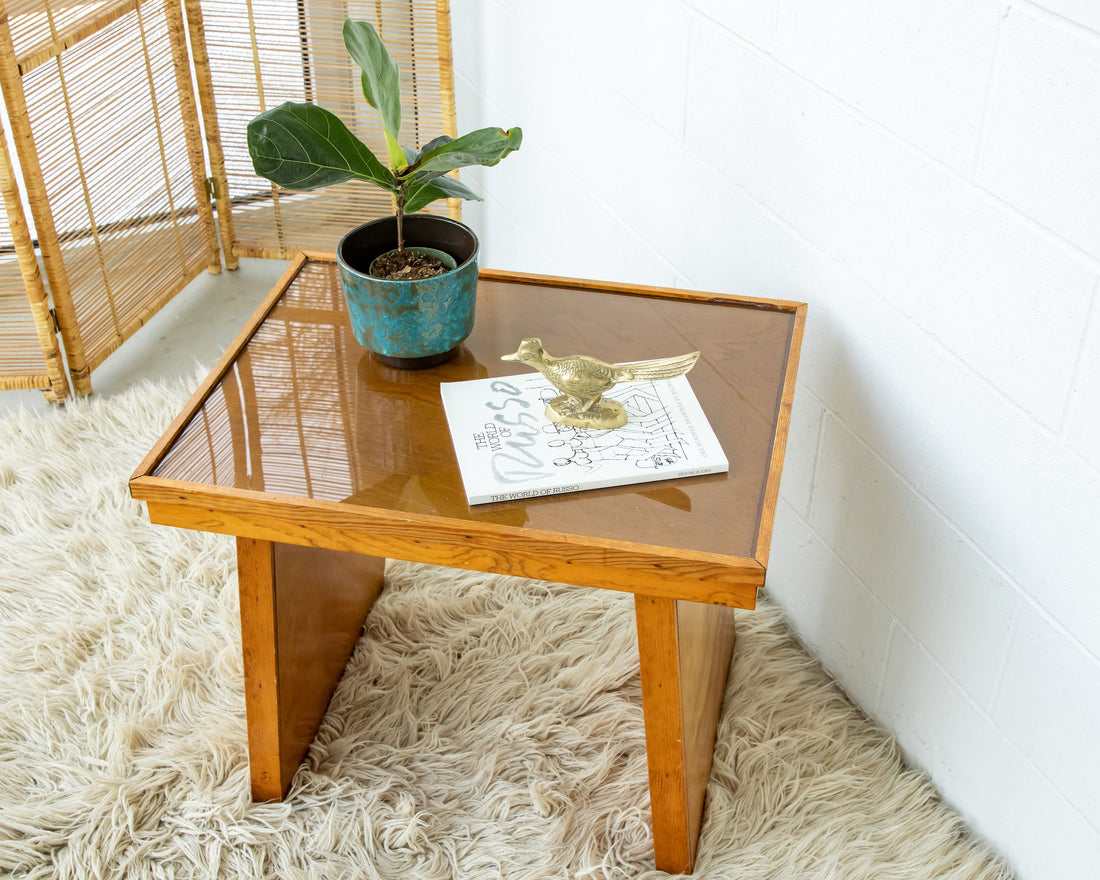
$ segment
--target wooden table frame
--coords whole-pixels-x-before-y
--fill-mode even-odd
[[[303,255],[290,267],[247,326],[130,479],[131,495],[146,502],[152,522],[236,536],[237,544],[249,749],[253,797],[258,800],[282,800],[311,742],[382,583],[386,557],[579,584],[634,593],[640,659],[656,865],[667,872],[687,872],[693,868],[718,720],[735,640],[734,608],[754,608],[757,589],[764,584],[806,306],[799,303],[738,298],[740,304],[792,313],[794,318],[754,554],[738,557],[419,514],[221,486],[201,485],[153,476],[158,465],[307,262],[323,258]],[[480,280],[714,302],[713,294],[484,271]]]

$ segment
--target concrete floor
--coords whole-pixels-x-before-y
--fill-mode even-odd
[[[92,373],[93,394],[106,396],[118,393],[145,379],[160,379],[193,374],[197,365],[211,367],[240,331],[289,264],[276,260],[241,259],[239,269],[214,275],[203,272]],[[41,391],[0,391],[0,415],[21,407],[45,411],[50,407]]]

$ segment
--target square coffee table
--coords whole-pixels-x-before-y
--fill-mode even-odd
[[[333,261],[303,254],[292,266],[131,479],[132,496],[146,501],[151,522],[236,536],[252,796],[273,801],[285,797],[382,585],[386,557],[634,593],[639,647],[656,865],[667,872],[692,870],[713,746],[735,638],[733,608],[754,608],[757,590],[764,582],[806,308],[804,304],[482,270],[475,329],[452,362],[412,373],[381,365],[355,342]],[[530,368],[499,360],[528,336],[540,336],[550,351],[623,362],[702,351],[689,380],[730,461],[729,473],[468,507],[440,398],[439,382],[512,375]]]

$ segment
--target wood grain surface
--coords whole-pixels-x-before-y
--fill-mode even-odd
[[[657,868],[684,873],[693,867],[714,743],[735,637],[733,608],[753,608],[766,573],[806,310],[801,303],[487,270],[480,272],[477,326],[454,360],[428,371],[397,371],[380,364],[354,342],[332,262],[304,254],[293,265],[131,479],[131,494],[146,501],[152,522],[237,536],[253,788],[257,799],[282,798],[307,748],[380,583],[384,557],[611,589],[635,594]],[[440,382],[513,375],[525,368],[498,360],[524,337],[541,334],[553,351],[593,354],[619,363],[698,350],[704,353],[689,380],[730,461],[730,473],[472,507],[467,504],[439,394]]]
[[[735,640],[733,609],[639,595],[635,597],[656,867],[671,873],[688,873],[693,868],[717,728]]]
[[[795,312],[795,320],[787,356],[787,363],[771,447],[771,454],[754,555],[755,559],[766,568],[768,563],[776,510],[791,418],[796,379],[807,309],[806,304],[799,304]]]
[[[323,502],[305,502],[241,490],[209,492],[147,477],[133,484],[134,495],[147,501],[150,520],[160,524],[299,545],[317,547],[496,573],[742,608],[755,608],[756,591],[763,583],[765,570],[755,560],[544,532],[535,530],[406,514],[398,518],[390,512]]]
[[[477,325],[455,359],[431,370],[407,372],[380,365],[354,341],[332,263],[307,259],[296,264],[205,384],[200,395],[135,474],[226,490],[263,488],[270,494],[454,519],[526,527],[537,531],[596,537],[752,559],[766,546],[778,483],[777,428],[793,387],[790,361],[800,326],[796,309],[783,302],[484,271],[479,285]],[[507,379],[529,368],[499,360],[523,338],[536,333],[558,353],[587,352],[620,362],[701,349],[703,356],[688,378],[729,460],[729,473],[483,505],[468,506],[440,396],[440,383],[488,377]],[[509,469],[523,460],[518,439],[506,441],[501,457]],[[231,454],[246,458],[246,472],[224,466]],[[509,410],[494,417],[504,426],[526,417]]]
[[[253,798],[258,801],[281,800],[288,792],[294,775],[312,741],[335,688],[360,635],[365,618],[383,586],[384,559],[315,548],[300,547],[238,537],[237,548],[250,768]]]

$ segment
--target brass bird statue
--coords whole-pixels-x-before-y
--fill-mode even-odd
[[[516,353],[502,356],[503,361],[517,361],[536,368],[562,394],[547,405],[546,415],[552,422],[568,426],[607,429],[621,427],[627,423],[627,412],[618,401],[602,398],[602,394],[621,382],[669,379],[685,374],[694,366],[700,356],[699,351],[680,356],[618,365],[607,363],[583,354],[558,358],[547,354],[538,338],[527,338],[522,340]]]

